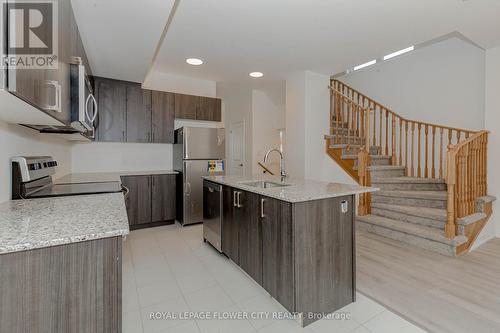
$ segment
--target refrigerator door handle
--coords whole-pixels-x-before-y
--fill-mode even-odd
[[[190,182],[186,182],[185,187],[186,191],[185,193],[188,197],[191,193],[191,184]]]

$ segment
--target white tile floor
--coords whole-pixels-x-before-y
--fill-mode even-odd
[[[262,312],[285,312],[283,308],[235,265],[204,242],[202,236],[202,225],[183,227],[176,225],[133,231],[124,242],[123,257],[123,333],[175,332],[212,333],[235,332],[239,333],[256,332],[264,333],[297,332],[320,333],[326,332],[347,333],[388,333],[423,332],[423,331],[359,293],[357,302],[343,308],[341,312],[350,314],[350,320],[321,320],[303,329],[295,322],[289,319],[254,318],[225,320],[217,319],[201,319],[171,318],[185,312],[218,312],[222,314]],[[149,319],[152,312],[166,319]]]

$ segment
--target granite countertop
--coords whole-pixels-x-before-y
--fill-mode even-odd
[[[72,173],[59,178],[54,181],[56,184],[67,183],[77,183],[100,182],[121,182],[120,176],[136,176],[149,175],[172,174],[177,174],[177,171],[169,170],[154,170],[152,171],[134,171],[112,172],[81,173]]]
[[[242,184],[242,183],[266,180],[274,182],[281,183],[280,177],[262,176],[208,176],[203,178],[210,181],[270,197],[293,203],[309,201],[343,196],[378,191],[378,188],[367,187],[338,183],[321,182],[317,181],[299,179],[287,178],[284,183],[291,185],[286,187],[264,188],[260,188]]]
[[[90,240],[128,235],[129,231],[128,218],[122,193],[105,194],[34,199],[10,201],[0,204],[0,254],[29,250]]]

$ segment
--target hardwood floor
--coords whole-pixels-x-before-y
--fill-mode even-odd
[[[362,231],[357,231],[357,290],[419,326],[431,332],[500,332],[500,239],[491,240],[473,252],[457,258],[447,257]]]

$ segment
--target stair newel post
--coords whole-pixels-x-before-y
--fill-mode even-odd
[[[447,158],[446,169],[447,199],[447,222],[445,226],[445,236],[449,239],[454,238],[456,234],[455,217],[455,196],[456,174],[456,161],[454,152],[452,151],[453,145],[448,145]]]
[[[371,186],[371,182],[368,167],[370,164],[369,156],[370,152],[370,108],[364,109],[363,108],[360,110],[362,118],[362,124],[361,128],[363,131],[364,144],[361,149],[358,155],[359,181],[360,185],[365,186]],[[359,201],[359,205],[358,214],[361,216],[367,215],[371,213],[371,197],[370,193],[365,193],[360,195]]]

